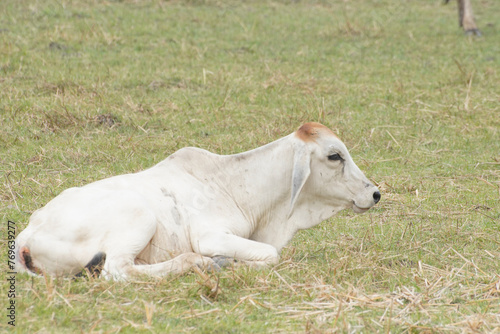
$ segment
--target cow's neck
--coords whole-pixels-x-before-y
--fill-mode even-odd
[[[234,168],[227,168],[234,174],[226,176],[230,182],[231,196],[252,226],[250,238],[254,240],[271,244],[280,250],[293,236],[301,226],[304,221],[311,225],[312,219],[314,224],[321,222],[324,215],[321,208],[315,208],[313,202],[303,206],[301,199],[297,202],[292,215],[289,218],[291,197],[292,168],[294,157],[293,139],[291,135],[257,149],[239,154],[224,157]]]
[[[237,203],[254,222],[259,221],[263,219],[272,212],[281,210],[290,200],[290,194],[292,174],[291,167],[293,163],[293,147],[286,137],[261,147],[247,152],[224,157],[229,160],[231,167],[227,169],[233,174],[229,175],[230,181],[231,191],[238,203]]]

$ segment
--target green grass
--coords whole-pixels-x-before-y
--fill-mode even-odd
[[[345,212],[311,230],[301,231],[283,251],[280,265],[259,271],[243,267],[212,273],[194,273],[157,280],[118,282],[40,278],[17,275],[16,289],[17,333],[74,332],[124,333],[141,332],[200,332],[215,333],[312,332],[498,332],[500,328],[500,29],[498,22],[500,2],[481,0],[473,4],[484,38],[466,38],[457,26],[455,3],[443,7],[440,1],[228,1],[99,1],[5,0],[0,3],[0,213],[2,220],[2,272],[7,272],[7,220],[16,221],[19,233],[26,225],[31,213],[63,190],[109,176],[148,168],[183,146],[198,146],[223,155],[248,150],[289,134],[305,121],[319,121],[332,128],[345,142],[358,165],[383,191],[382,203],[363,216]],[[2,277],[2,309],[7,307],[7,288]],[[12,331],[3,315],[0,329]]]

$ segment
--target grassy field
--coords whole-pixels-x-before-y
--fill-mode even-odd
[[[7,220],[15,222],[18,234],[27,224],[30,214],[63,190],[116,174],[139,171],[156,163],[183,146],[198,146],[223,155],[249,150],[291,133],[305,121],[320,121],[334,130],[345,142],[359,167],[382,189],[382,202],[364,216],[347,211],[311,230],[301,231],[283,251],[280,265],[264,270],[233,268],[214,273],[197,272],[155,280],[112,282],[96,279],[33,278],[20,274],[16,275],[16,328],[7,325],[8,289],[6,278],[2,277],[0,330],[24,333],[133,333],[137,332],[262,333],[348,333],[500,332],[500,0],[477,0],[473,4],[484,38],[465,37],[457,24],[455,2],[443,7],[441,1],[357,0],[248,1],[204,0],[178,1],[4,0],[0,1],[0,199],[2,272],[7,273]]]

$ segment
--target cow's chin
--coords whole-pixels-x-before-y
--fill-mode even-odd
[[[358,206],[354,203],[353,202],[352,208],[354,212],[360,214],[364,213],[370,209],[372,207],[364,208]]]

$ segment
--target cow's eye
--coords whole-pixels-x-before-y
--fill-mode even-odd
[[[343,160],[341,156],[337,153],[333,154],[328,156],[328,160],[334,161],[338,161]]]

